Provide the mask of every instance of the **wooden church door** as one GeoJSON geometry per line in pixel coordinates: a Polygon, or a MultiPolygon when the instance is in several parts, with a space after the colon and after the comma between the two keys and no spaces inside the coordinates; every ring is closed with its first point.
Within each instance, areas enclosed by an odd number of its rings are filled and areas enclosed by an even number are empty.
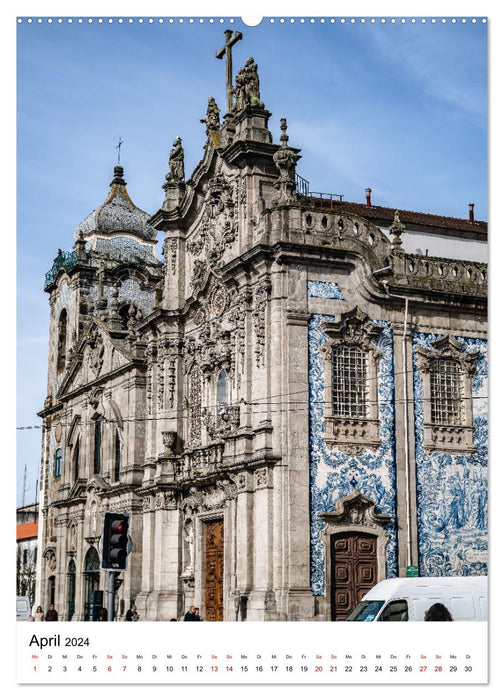
{"type": "Polygon", "coordinates": [[[365,594],[377,583],[377,538],[372,535],[360,533],[343,533],[332,535],[330,539],[331,561],[331,620],[345,620],[365,594]]]}
{"type": "Polygon", "coordinates": [[[205,523],[205,620],[210,621],[223,621],[223,561],[224,553],[223,520],[218,520],[205,523]]]}

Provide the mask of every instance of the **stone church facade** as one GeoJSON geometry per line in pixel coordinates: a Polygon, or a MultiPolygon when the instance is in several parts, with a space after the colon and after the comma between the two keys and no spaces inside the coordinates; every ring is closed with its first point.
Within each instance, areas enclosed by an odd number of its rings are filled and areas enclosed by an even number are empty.
{"type": "Polygon", "coordinates": [[[174,142],[160,210],[149,216],[130,200],[122,167],[116,165],[107,200],[77,227],[72,252],[59,252],[45,281],[51,310],[47,397],[41,415],[43,422],[38,598],[45,609],[52,600],[63,619],[88,620],[92,591],[107,588],[98,558],[103,512],[129,513],[132,550],[116,598],[119,618],[134,600],[142,620],[171,620],[195,603],[206,620],[341,620],[375,582],[417,565],[421,576],[481,574],[487,568],[487,486],[486,223],[475,220],[472,205],[467,220],[374,206],[368,189],[365,204],[312,192],[295,171],[301,152],[289,145],[286,119],[281,120],[277,144],[269,127],[270,115],[261,100],[256,63],[250,58],[236,77],[223,119],[213,98],[208,101],[205,155],[187,180],[181,139],[174,142]],[[163,261],[156,259],[156,236],[164,234],[163,261]]]}

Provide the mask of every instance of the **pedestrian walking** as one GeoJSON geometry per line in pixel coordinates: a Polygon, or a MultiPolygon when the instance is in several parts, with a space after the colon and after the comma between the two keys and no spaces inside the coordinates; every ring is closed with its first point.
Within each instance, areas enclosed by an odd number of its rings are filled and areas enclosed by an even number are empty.
{"type": "Polygon", "coordinates": [[[129,610],[127,612],[125,617],[125,621],[137,621],[139,620],[139,616],[137,612],[137,606],[133,604],[129,610]]]}
{"type": "Polygon", "coordinates": [[[439,603],[435,603],[426,611],[424,617],[424,621],[453,621],[453,618],[449,611],[443,604],[439,603]]]}
{"type": "Polygon", "coordinates": [[[41,606],[39,605],[36,610],[34,616],[34,621],[44,621],[44,613],[41,606]]]}
{"type": "Polygon", "coordinates": [[[58,621],[58,614],[56,610],[55,609],[54,604],[50,604],[49,609],[46,614],[45,617],[45,621],[58,621]]]}
{"type": "Polygon", "coordinates": [[[188,611],[185,615],[183,619],[183,621],[196,621],[196,617],[195,612],[196,609],[195,606],[191,605],[188,611]]]}

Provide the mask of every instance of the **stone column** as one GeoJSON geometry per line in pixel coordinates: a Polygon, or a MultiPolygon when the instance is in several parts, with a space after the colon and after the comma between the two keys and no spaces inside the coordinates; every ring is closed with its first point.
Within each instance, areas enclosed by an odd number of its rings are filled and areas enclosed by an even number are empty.
{"type": "MultiPolygon", "coordinates": [[[[254,475],[247,472],[242,472],[237,476],[236,519],[236,595],[247,598],[253,586],[254,550],[254,505],[253,482],[254,475]]],[[[238,619],[242,619],[240,614],[238,619]]]]}
{"type": "MultiPolygon", "coordinates": [[[[55,577],[55,599],[54,604],[59,616],[60,620],[66,619],[66,568],[68,564],[67,549],[68,523],[68,517],[65,515],[60,515],[57,520],[56,562],[56,568],[52,573],[55,577]]],[[[48,599],[47,610],[50,601],[48,599]]]]}
{"type": "Polygon", "coordinates": [[[178,607],[180,563],[179,512],[177,506],[175,494],[171,491],[160,491],[155,498],[155,510],[154,517],[155,523],[154,550],[156,554],[153,563],[153,590],[149,598],[147,614],[147,619],[154,620],[169,620],[177,617],[178,607]]]}
{"type": "Polygon", "coordinates": [[[410,553],[410,564],[418,565],[417,505],[416,500],[416,472],[414,424],[412,343],[411,324],[406,328],[406,356],[405,358],[403,338],[404,323],[399,321],[392,324],[394,343],[395,405],[395,430],[397,477],[398,556],[399,576],[405,576],[408,563],[408,549],[410,553]]]}
{"type": "Polygon", "coordinates": [[[164,281],[163,300],[163,309],[173,310],[182,308],[185,300],[185,239],[182,231],[176,230],[171,230],[167,232],[163,247],[163,252],[166,263],[166,273],[164,281]]]}
{"type": "Polygon", "coordinates": [[[156,417],[157,409],[157,370],[158,350],[157,339],[152,333],[148,339],[147,345],[145,353],[147,363],[145,397],[145,414],[147,418],[145,429],[145,448],[144,457],[145,461],[150,462],[154,460],[157,453],[156,444],[156,420],[151,420],[156,417]]]}
{"type": "Polygon", "coordinates": [[[154,574],[155,548],[154,498],[152,495],[146,495],[143,500],[143,518],[142,541],[141,583],[141,590],[136,599],[136,604],[141,619],[147,620],[147,604],[149,592],[153,590],[154,574]]]}
{"type": "Polygon", "coordinates": [[[254,474],[255,490],[254,494],[253,507],[254,526],[253,531],[253,589],[249,595],[248,612],[247,617],[248,621],[275,619],[274,615],[270,617],[272,602],[273,540],[273,523],[272,508],[273,494],[270,469],[265,466],[257,469],[254,474]]]}
{"type": "Polygon", "coordinates": [[[313,596],[310,586],[310,567],[309,446],[308,393],[308,338],[307,325],[309,317],[305,312],[290,311],[284,316],[285,340],[285,374],[282,408],[282,466],[275,467],[275,492],[279,507],[275,509],[275,516],[281,518],[281,525],[278,531],[279,542],[275,542],[274,552],[284,552],[277,576],[282,576],[274,588],[281,587],[282,593],[278,611],[283,619],[294,620],[313,619],[313,596]],[[281,468],[281,474],[276,473],[281,468]]]}

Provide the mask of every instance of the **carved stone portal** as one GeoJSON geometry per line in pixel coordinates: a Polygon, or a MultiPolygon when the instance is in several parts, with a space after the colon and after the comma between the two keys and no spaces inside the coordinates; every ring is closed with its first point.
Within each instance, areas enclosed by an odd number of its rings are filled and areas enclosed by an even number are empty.
{"type": "Polygon", "coordinates": [[[334,511],[317,513],[319,517],[326,522],[326,527],[321,531],[325,547],[325,602],[327,619],[330,619],[331,611],[330,591],[332,590],[331,571],[331,537],[334,535],[338,536],[343,534],[370,535],[376,538],[376,574],[378,582],[386,577],[386,547],[390,537],[383,527],[393,519],[390,515],[376,512],[376,504],[356,489],[349,494],[336,500],[334,511]]]}
{"type": "Polygon", "coordinates": [[[328,523],[342,525],[361,525],[369,527],[380,527],[391,520],[391,515],[376,513],[374,501],[364,496],[357,488],[348,495],[337,500],[335,504],[335,510],[332,512],[320,513],[319,516],[328,523]]]}

